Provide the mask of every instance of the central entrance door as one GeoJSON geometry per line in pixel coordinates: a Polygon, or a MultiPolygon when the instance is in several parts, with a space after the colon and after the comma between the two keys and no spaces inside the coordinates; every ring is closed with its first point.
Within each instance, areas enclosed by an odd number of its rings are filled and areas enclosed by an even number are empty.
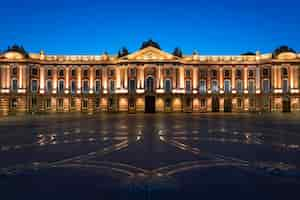
{"type": "Polygon", "coordinates": [[[155,113],[155,96],[145,96],[145,113],[155,113]]]}

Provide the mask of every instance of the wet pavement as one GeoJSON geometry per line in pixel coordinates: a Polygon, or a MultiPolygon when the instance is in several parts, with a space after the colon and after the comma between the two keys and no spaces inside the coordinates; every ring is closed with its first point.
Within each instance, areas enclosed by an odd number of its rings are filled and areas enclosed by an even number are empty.
{"type": "Polygon", "coordinates": [[[300,114],[294,114],[123,114],[79,115],[62,114],[56,115],[13,116],[0,119],[0,197],[4,199],[138,199],[197,199],[201,197],[207,199],[227,198],[236,199],[288,198],[298,194],[300,183],[300,114]]]}

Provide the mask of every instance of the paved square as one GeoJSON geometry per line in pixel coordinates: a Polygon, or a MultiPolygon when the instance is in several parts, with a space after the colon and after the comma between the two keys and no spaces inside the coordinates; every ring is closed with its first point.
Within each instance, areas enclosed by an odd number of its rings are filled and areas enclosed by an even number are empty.
{"type": "Polygon", "coordinates": [[[58,198],[79,199],[161,199],[170,198],[175,199],[192,198],[193,193],[211,199],[229,197],[235,199],[271,198],[286,197],[297,193],[300,183],[300,116],[293,114],[225,114],[106,114],[93,116],[64,114],[60,115],[24,116],[1,119],[0,124],[0,181],[1,195],[10,199],[20,199],[25,197],[29,199],[51,199],[58,198]]]}

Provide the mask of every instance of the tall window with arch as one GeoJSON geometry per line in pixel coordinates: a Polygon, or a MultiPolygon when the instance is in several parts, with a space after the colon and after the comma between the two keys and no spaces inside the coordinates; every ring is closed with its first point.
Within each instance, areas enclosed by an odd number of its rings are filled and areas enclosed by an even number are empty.
{"type": "Polygon", "coordinates": [[[200,80],[199,86],[200,86],[199,90],[201,91],[199,91],[201,95],[206,94],[206,80],[200,80]]]}
{"type": "Polygon", "coordinates": [[[225,94],[227,94],[231,93],[231,81],[229,79],[225,79],[227,80],[224,80],[224,90],[225,94]]]}
{"type": "Polygon", "coordinates": [[[115,81],[114,80],[110,80],[109,83],[109,85],[110,93],[114,93],[115,91],[115,81]]]}
{"type": "Polygon", "coordinates": [[[218,82],[215,78],[213,81],[212,79],[212,85],[211,83],[212,87],[212,93],[217,93],[218,91],[218,82]]]}
{"type": "Polygon", "coordinates": [[[165,82],[165,92],[170,93],[172,88],[171,84],[171,80],[170,79],[166,79],[165,82]]]}
{"type": "Polygon", "coordinates": [[[149,92],[153,92],[154,90],[154,81],[153,77],[149,76],[146,80],[146,91],[149,92]]]}
{"type": "Polygon", "coordinates": [[[59,93],[63,93],[64,91],[64,80],[59,80],[59,84],[57,85],[59,85],[58,90],[59,93]]]}

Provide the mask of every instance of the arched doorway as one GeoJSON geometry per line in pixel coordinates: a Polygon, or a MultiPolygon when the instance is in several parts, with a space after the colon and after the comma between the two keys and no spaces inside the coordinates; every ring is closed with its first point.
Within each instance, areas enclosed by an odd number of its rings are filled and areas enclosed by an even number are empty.
{"type": "Polygon", "coordinates": [[[282,107],[283,105],[282,111],[285,112],[291,112],[291,104],[290,97],[286,96],[287,97],[283,97],[283,98],[282,107]]]}
{"type": "Polygon", "coordinates": [[[145,113],[155,113],[155,96],[151,95],[147,95],[146,97],[145,95],[145,113]]]}
{"type": "Polygon", "coordinates": [[[212,99],[212,112],[219,112],[219,98],[217,96],[213,96],[212,99]]]}
{"type": "Polygon", "coordinates": [[[224,112],[232,112],[232,99],[230,98],[225,98],[224,101],[224,112]]]}

